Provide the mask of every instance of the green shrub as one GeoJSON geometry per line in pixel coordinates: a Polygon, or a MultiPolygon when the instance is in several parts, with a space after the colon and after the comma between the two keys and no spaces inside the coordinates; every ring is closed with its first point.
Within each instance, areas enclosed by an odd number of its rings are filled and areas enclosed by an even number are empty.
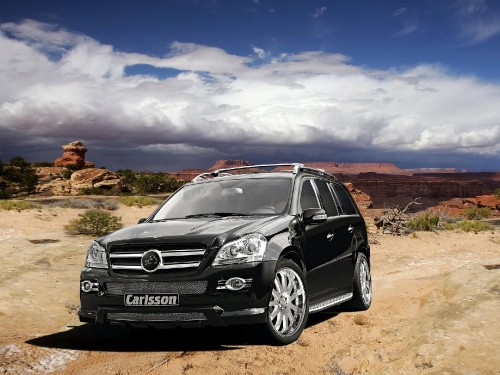
{"type": "Polygon", "coordinates": [[[136,175],[136,179],[134,183],[134,190],[138,193],[143,195],[146,194],[152,194],[159,193],[172,192],[176,190],[184,184],[184,181],[179,181],[162,173],[141,173],[136,175]]]}
{"type": "Polygon", "coordinates": [[[129,169],[124,169],[126,170],[118,170],[115,172],[116,174],[120,179],[122,186],[122,190],[125,192],[132,192],[134,185],[136,181],[136,173],[129,169]]]}
{"type": "Polygon", "coordinates": [[[408,222],[407,226],[410,231],[433,231],[439,229],[440,221],[440,216],[436,213],[429,211],[425,211],[425,213],[418,215],[414,217],[408,222]]]}
{"type": "Polygon", "coordinates": [[[474,221],[461,221],[456,224],[457,229],[459,229],[466,232],[475,232],[475,233],[483,231],[494,230],[494,226],[492,224],[484,222],[478,221],[472,220],[474,221]]]}
{"type": "Polygon", "coordinates": [[[497,188],[494,193],[494,194],[496,197],[496,198],[500,199],[500,188],[497,188]]]}
{"type": "Polygon", "coordinates": [[[478,207],[475,207],[464,210],[463,215],[469,220],[480,220],[489,217],[491,213],[491,209],[487,207],[483,207],[479,208],[478,207]]]}
{"type": "Polygon", "coordinates": [[[40,208],[40,206],[27,201],[9,200],[0,200],[0,209],[7,210],[14,210],[12,209],[22,210],[38,208],[40,208]]]}
{"type": "Polygon", "coordinates": [[[130,207],[133,206],[147,206],[158,205],[160,202],[160,200],[149,197],[143,196],[126,196],[121,199],[121,202],[125,205],[130,207]]]}
{"type": "Polygon", "coordinates": [[[121,217],[113,216],[107,212],[99,210],[89,210],[84,213],[78,215],[79,219],[72,220],[69,224],[64,227],[65,231],[70,234],[81,234],[101,236],[122,228],[121,217]]]}
{"type": "Polygon", "coordinates": [[[3,198],[7,198],[16,193],[21,193],[25,192],[29,193],[33,192],[38,182],[38,177],[35,172],[28,162],[26,162],[24,158],[18,156],[11,159],[8,164],[0,163],[0,196],[3,198]]]}

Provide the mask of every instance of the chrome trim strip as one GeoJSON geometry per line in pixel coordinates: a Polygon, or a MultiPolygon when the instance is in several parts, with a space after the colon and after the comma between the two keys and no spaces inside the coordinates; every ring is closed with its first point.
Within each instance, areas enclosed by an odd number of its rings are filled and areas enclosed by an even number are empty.
{"type": "Polygon", "coordinates": [[[251,315],[256,315],[261,314],[265,312],[265,308],[252,308],[248,309],[233,311],[225,311],[222,313],[222,317],[236,316],[251,315]]]}
{"type": "Polygon", "coordinates": [[[328,299],[320,302],[313,305],[309,306],[309,313],[317,312],[328,308],[339,304],[349,300],[353,298],[353,294],[352,292],[350,293],[346,293],[339,296],[328,299]]]}
{"type": "Polygon", "coordinates": [[[206,251],[207,250],[201,249],[194,249],[192,250],[183,250],[163,251],[161,253],[162,257],[192,256],[201,256],[205,255],[206,251]]]}

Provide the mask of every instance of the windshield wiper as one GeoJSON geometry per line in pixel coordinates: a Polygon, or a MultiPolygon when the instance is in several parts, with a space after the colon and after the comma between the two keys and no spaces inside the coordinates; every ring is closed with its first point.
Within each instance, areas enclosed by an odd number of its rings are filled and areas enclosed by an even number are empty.
{"type": "Polygon", "coordinates": [[[228,212],[216,212],[214,213],[205,213],[189,215],[185,216],[185,218],[208,217],[213,216],[227,217],[228,216],[251,216],[247,214],[228,212]]]}

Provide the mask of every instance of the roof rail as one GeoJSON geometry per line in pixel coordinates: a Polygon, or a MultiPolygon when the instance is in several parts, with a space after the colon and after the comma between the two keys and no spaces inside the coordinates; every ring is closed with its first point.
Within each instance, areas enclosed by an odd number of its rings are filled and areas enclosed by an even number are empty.
{"type": "Polygon", "coordinates": [[[207,177],[212,177],[227,176],[232,174],[226,172],[230,171],[248,169],[265,168],[274,167],[289,166],[293,167],[292,173],[295,174],[302,170],[320,174],[321,175],[328,175],[335,178],[336,177],[326,172],[322,169],[319,169],[307,167],[300,163],[281,163],[277,164],[265,164],[246,166],[235,167],[229,168],[219,169],[209,172],[202,173],[192,179],[192,182],[202,181],[207,177]]]}

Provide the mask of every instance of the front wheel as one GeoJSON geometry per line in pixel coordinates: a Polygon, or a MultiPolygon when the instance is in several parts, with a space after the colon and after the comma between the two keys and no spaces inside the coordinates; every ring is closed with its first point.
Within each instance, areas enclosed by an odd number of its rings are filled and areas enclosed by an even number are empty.
{"type": "Polygon", "coordinates": [[[301,270],[293,261],[287,259],[283,259],[278,262],[277,266],[270,300],[268,308],[268,318],[265,324],[268,332],[274,341],[280,344],[285,345],[293,342],[297,340],[304,329],[307,320],[308,312],[308,301],[305,283],[303,274],[301,270]]]}

